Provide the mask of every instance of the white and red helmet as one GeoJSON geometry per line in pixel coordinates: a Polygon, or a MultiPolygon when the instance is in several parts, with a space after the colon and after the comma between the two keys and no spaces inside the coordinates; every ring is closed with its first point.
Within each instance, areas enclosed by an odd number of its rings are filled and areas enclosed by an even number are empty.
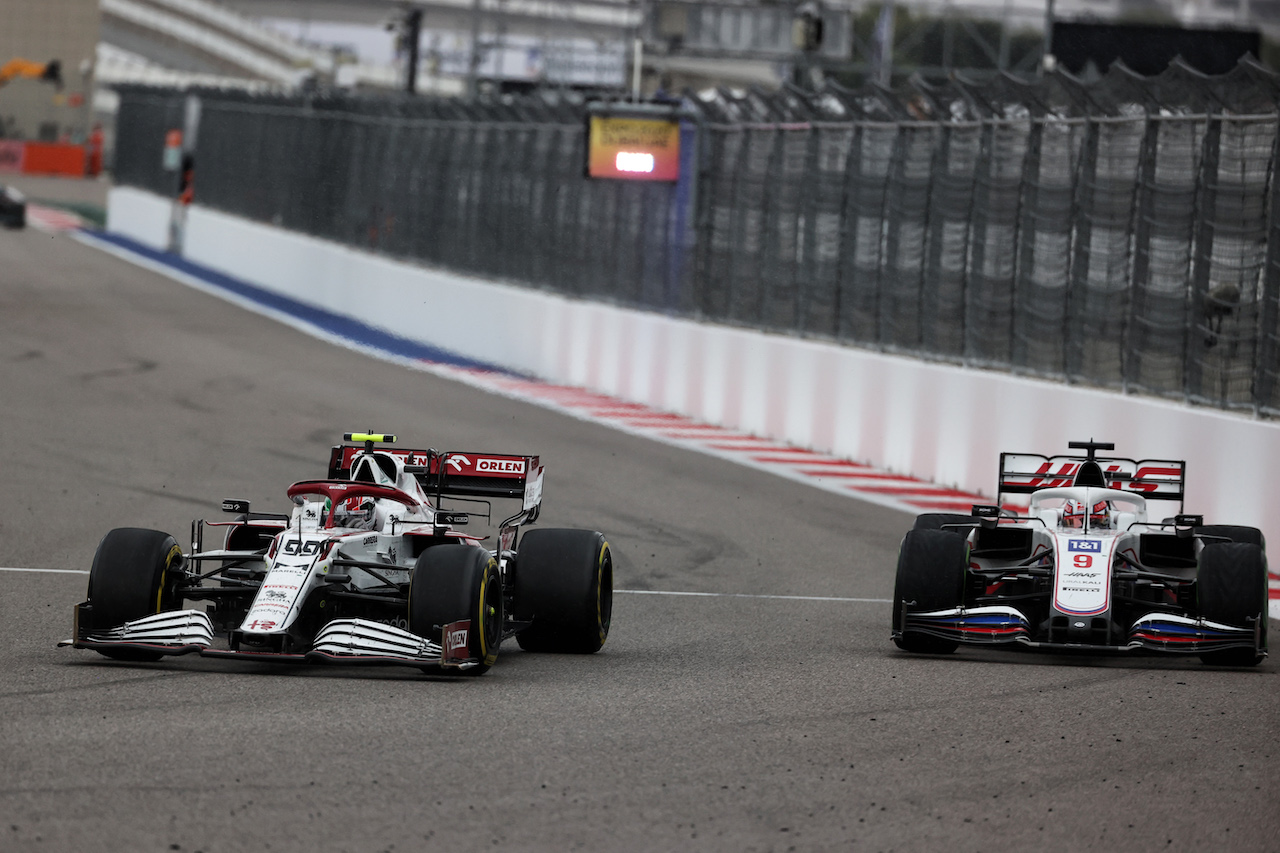
{"type": "Polygon", "coordinates": [[[1087,513],[1090,528],[1109,528],[1111,520],[1111,506],[1106,500],[1100,500],[1090,507],[1083,502],[1075,500],[1069,500],[1064,504],[1062,518],[1063,526],[1069,528],[1083,528],[1085,524],[1085,517],[1087,513]]]}
{"type": "Polygon", "coordinates": [[[350,498],[338,502],[334,509],[333,527],[370,530],[375,528],[375,509],[376,505],[374,499],[366,496],[350,498]]]}

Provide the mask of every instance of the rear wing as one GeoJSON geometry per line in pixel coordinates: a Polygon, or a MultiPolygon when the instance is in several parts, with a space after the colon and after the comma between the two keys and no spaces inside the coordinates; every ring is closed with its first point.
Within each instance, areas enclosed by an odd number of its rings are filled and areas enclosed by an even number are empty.
{"type": "Polygon", "coordinates": [[[1185,497],[1185,460],[1137,460],[1122,458],[1075,456],[1046,456],[1035,454],[1001,453],[997,501],[1001,501],[1003,495],[1029,494],[1045,488],[1074,486],[1082,467],[1091,462],[1098,464],[1105,487],[1135,493],[1151,500],[1183,502],[1185,497]]]}
{"type": "MultiPolygon", "coordinates": [[[[543,469],[538,456],[521,456],[489,453],[457,452],[442,453],[432,449],[420,450],[381,447],[375,452],[387,454],[401,460],[428,494],[451,497],[506,498],[521,500],[525,511],[533,509],[541,504],[543,469]]],[[[353,461],[367,451],[361,446],[339,445],[332,448],[328,472],[328,479],[350,479],[353,461]]]]}

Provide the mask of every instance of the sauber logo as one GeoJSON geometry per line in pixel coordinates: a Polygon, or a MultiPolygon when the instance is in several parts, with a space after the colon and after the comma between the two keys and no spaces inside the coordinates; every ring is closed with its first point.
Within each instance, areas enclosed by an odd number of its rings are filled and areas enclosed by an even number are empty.
{"type": "Polygon", "coordinates": [[[1102,542],[1099,540],[1091,540],[1075,539],[1068,542],[1068,550],[1074,552],[1086,552],[1101,553],[1102,549],[1102,542]]]}
{"type": "Polygon", "coordinates": [[[484,473],[494,473],[524,475],[526,462],[522,459],[491,459],[481,458],[476,461],[476,471],[484,473]]]}

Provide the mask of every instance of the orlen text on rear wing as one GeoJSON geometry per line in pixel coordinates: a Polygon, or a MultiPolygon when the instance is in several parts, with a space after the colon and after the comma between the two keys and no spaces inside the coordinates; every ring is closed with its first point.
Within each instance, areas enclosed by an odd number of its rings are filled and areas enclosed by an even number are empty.
{"type": "MultiPolygon", "coordinates": [[[[454,497],[507,498],[522,500],[524,511],[536,510],[541,501],[543,469],[537,456],[520,456],[503,454],[403,449],[379,448],[376,453],[385,453],[402,460],[428,494],[454,497]]],[[[328,475],[330,479],[350,479],[353,461],[367,451],[359,446],[339,445],[332,448],[328,475]]]]}
{"type": "MultiPolygon", "coordinates": [[[[1134,492],[1150,500],[1175,501],[1181,504],[1185,496],[1185,460],[1136,460],[1121,458],[1096,457],[1093,461],[1097,463],[1108,488],[1134,492]]],[[[1040,489],[1073,486],[1082,466],[1090,460],[1083,456],[1046,456],[1035,454],[1001,453],[998,485],[998,502],[1003,495],[1029,494],[1040,489]]]]}

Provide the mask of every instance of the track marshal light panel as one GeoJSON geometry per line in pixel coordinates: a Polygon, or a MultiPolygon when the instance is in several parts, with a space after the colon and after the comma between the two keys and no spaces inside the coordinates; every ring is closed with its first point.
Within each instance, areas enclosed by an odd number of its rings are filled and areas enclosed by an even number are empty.
{"type": "Polygon", "coordinates": [[[637,103],[601,103],[592,103],[588,108],[587,129],[588,134],[586,176],[592,178],[671,182],[679,180],[681,157],[681,136],[679,107],[674,105],[637,103]]]}

